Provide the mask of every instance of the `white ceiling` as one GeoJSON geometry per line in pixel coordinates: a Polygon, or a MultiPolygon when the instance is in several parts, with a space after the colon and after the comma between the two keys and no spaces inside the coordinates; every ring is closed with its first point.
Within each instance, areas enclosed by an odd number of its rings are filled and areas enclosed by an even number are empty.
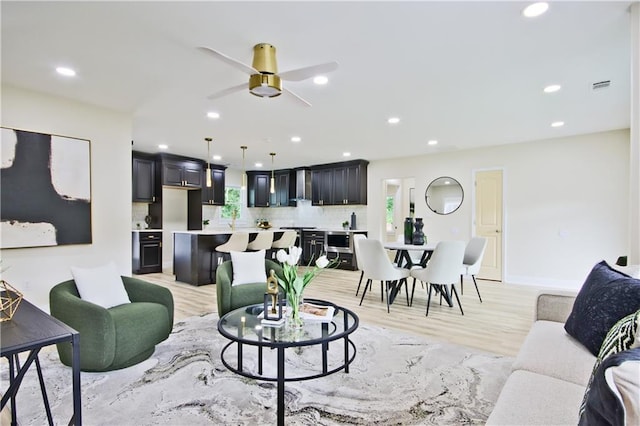
{"type": "Polygon", "coordinates": [[[134,149],[156,153],[158,143],[168,144],[170,153],[206,158],[206,137],[213,137],[212,154],[221,154],[221,162],[239,169],[241,162],[241,145],[247,145],[247,167],[259,160],[270,168],[269,152],[276,152],[275,167],[280,168],[340,161],[345,150],[354,157],[372,160],[536,140],[630,127],[630,2],[553,2],[546,14],[533,20],[520,15],[527,2],[18,2],[1,1],[2,83],[44,92],[132,114],[134,149]],[[248,81],[248,75],[200,51],[197,46],[208,46],[250,65],[253,45],[260,42],[276,45],[279,72],[336,60],[339,64],[326,86],[316,86],[309,80],[283,84],[314,105],[307,108],[289,96],[263,100],[244,91],[211,101],[206,95],[248,81]],[[76,68],[78,75],[71,80],[53,72],[59,64],[76,68]],[[611,87],[593,92],[591,83],[611,79],[611,87]],[[542,88],[554,82],[563,85],[558,93],[544,94],[542,88]],[[391,115],[402,118],[398,125],[389,125],[386,121],[391,115]],[[208,110],[221,113],[217,121],[205,117],[208,110]],[[562,120],[566,126],[552,129],[550,122],[562,120]],[[429,138],[440,141],[436,147],[427,146],[429,138]],[[302,142],[291,143],[290,136],[302,136],[302,142]]]}

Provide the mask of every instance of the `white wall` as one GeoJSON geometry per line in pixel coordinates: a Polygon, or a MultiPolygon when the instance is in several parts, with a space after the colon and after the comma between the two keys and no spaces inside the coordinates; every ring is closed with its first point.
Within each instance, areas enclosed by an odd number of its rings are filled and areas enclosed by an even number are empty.
{"type": "Polygon", "coordinates": [[[131,155],[132,125],[130,116],[93,106],[12,87],[2,86],[1,99],[2,103],[1,126],[91,140],[92,233],[93,244],[21,249],[6,249],[1,251],[2,265],[9,268],[2,274],[2,278],[24,293],[26,299],[48,312],[48,292],[55,284],[71,278],[70,266],[93,267],[113,260],[123,275],[131,275],[131,155]]]}
{"type": "Polygon", "coordinates": [[[430,241],[449,239],[468,240],[472,235],[472,177],[475,170],[497,168],[504,170],[504,281],[508,283],[532,284],[576,288],[581,284],[593,265],[603,259],[613,263],[619,255],[625,254],[630,247],[628,218],[629,200],[629,130],[619,130],[610,132],[508,145],[482,149],[410,157],[399,159],[371,162],[368,171],[369,178],[367,215],[370,235],[379,238],[383,235],[383,179],[415,176],[416,198],[416,217],[424,217],[424,232],[430,241]],[[451,215],[441,216],[429,211],[424,200],[424,193],[429,182],[440,176],[455,177],[464,187],[464,200],[460,209],[451,215]]]}

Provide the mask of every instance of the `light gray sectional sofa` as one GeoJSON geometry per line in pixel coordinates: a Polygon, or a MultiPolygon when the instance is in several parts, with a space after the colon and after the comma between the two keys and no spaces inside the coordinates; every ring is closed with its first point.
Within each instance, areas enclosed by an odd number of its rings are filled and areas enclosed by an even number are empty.
{"type": "Polygon", "coordinates": [[[540,293],[537,298],[535,320],[512,367],[512,371],[487,422],[490,425],[577,425],[579,420],[579,410],[596,358],[581,344],[565,332],[564,324],[571,311],[576,296],[575,292],[554,291],[540,293]]]}
{"type": "Polygon", "coordinates": [[[578,292],[554,291],[540,293],[536,301],[535,320],[515,360],[510,374],[487,421],[488,425],[576,425],[583,426],[600,425],[623,426],[640,425],[640,280],[610,266],[603,261],[595,265],[578,292]]]}

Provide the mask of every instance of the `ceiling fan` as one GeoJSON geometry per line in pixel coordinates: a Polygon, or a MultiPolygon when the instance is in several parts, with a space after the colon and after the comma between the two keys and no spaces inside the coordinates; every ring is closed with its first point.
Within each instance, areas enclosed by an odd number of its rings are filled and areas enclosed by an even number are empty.
{"type": "MultiPolygon", "coordinates": [[[[228,64],[250,75],[248,86],[250,93],[256,96],[266,98],[279,96],[284,91],[307,106],[312,106],[309,102],[290,90],[282,87],[282,80],[289,81],[301,81],[315,76],[319,74],[331,72],[339,66],[337,62],[330,62],[287,71],[282,73],[278,73],[276,59],[276,49],[273,45],[266,43],[260,43],[254,46],[254,52],[252,66],[247,65],[214,49],[206,47],[199,48],[228,64]]],[[[217,92],[208,96],[207,99],[216,99],[247,88],[247,82],[217,92]]]]}

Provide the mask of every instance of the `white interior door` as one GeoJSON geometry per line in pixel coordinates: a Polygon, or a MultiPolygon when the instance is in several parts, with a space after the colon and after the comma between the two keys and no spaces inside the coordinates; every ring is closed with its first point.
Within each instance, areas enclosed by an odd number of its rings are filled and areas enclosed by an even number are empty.
{"type": "Polygon", "coordinates": [[[475,175],[475,235],[487,238],[487,246],[480,271],[477,277],[483,279],[502,281],[503,237],[503,175],[502,170],[491,170],[489,171],[478,171],[475,175]]]}

